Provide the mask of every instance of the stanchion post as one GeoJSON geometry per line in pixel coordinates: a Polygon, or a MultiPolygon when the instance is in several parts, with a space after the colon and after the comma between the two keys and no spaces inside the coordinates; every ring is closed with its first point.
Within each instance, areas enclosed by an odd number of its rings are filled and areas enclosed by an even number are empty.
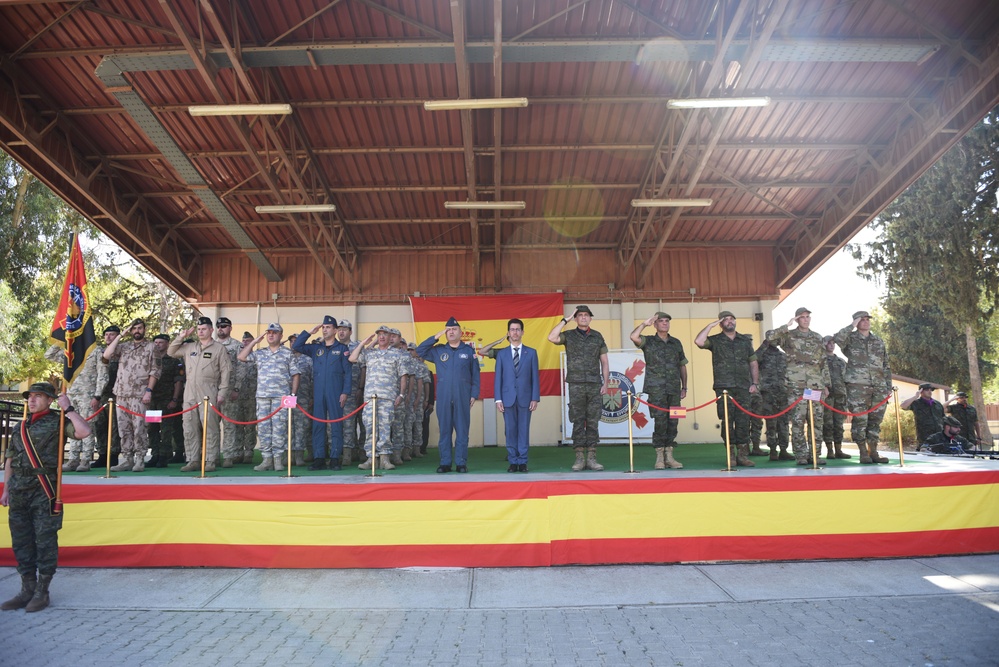
{"type": "Polygon", "coordinates": [[[814,412],[814,401],[810,400],[808,401],[809,413],[809,429],[811,441],[812,465],[812,470],[818,470],[818,459],[816,447],[815,425],[814,412]]]}
{"type": "Polygon", "coordinates": [[[288,422],[287,435],[287,448],[286,452],[287,464],[287,478],[292,478],[292,460],[293,456],[292,447],[293,446],[292,437],[293,428],[292,427],[292,408],[288,406],[287,411],[288,422]]]}
{"type": "Polygon", "coordinates": [[[628,402],[628,410],[627,414],[628,422],[629,444],[629,450],[630,468],[628,473],[637,473],[634,467],[634,454],[633,431],[632,411],[633,407],[633,395],[631,391],[627,392],[628,402]]]}
{"type": "Polygon", "coordinates": [[[899,456],[899,466],[904,468],[904,461],[903,444],[901,428],[899,407],[898,394],[898,387],[893,385],[892,390],[894,399],[894,403],[896,420],[899,456]]]}
{"type": "Polygon", "coordinates": [[[721,401],[723,401],[723,414],[724,418],[723,429],[725,434],[726,456],[726,461],[727,467],[723,471],[732,472],[737,471],[732,465],[729,420],[728,399],[729,395],[727,390],[723,390],[721,401]]]}
{"type": "Polygon", "coordinates": [[[114,398],[110,396],[107,403],[108,417],[108,423],[106,445],[106,473],[104,477],[106,480],[114,477],[111,473],[111,454],[113,442],[113,429],[115,414],[114,398]]]}
{"type": "Polygon", "coordinates": [[[203,399],[202,434],[201,459],[201,479],[206,477],[205,471],[207,454],[207,429],[208,421],[209,397],[205,396],[203,399]]]}

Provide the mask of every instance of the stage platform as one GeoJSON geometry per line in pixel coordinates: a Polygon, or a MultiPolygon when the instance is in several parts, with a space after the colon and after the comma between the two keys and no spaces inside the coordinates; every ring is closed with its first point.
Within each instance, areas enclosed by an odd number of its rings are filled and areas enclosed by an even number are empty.
{"type": "MultiPolygon", "coordinates": [[[[437,452],[373,479],[355,468],[336,473],[299,471],[290,479],[278,473],[251,473],[249,465],[221,471],[205,479],[179,472],[179,466],[104,479],[99,472],[66,475],[63,496],[67,509],[60,537],[60,565],[95,567],[175,567],[348,568],[550,566],[554,565],[880,558],[999,552],[999,461],[927,457],[906,453],[906,464],[859,465],[858,460],[835,461],[818,471],[755,457],[756,468],[725,472],[722,446],[688,445],[676,450],[685,470],[650,471],[653,455],[649,447],[636,448],[636,466],[646,469],[630,475],[626,446],[600,449],[606,471],[570,473],[571,448],[533,448],[530,474],[506,474],[503,448],[472,449],[468,474],[435,474],[437,452]]],[[[7,530],[0,531],[0,565],[14,564],[7,530]]]]}

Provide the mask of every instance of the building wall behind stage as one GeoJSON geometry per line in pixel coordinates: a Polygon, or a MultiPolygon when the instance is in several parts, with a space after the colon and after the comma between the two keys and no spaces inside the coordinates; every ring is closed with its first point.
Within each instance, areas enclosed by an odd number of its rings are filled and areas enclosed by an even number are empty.
{"type": "MultiPolygon", "coordinates": [[[[610,349],[635,349],[629,338],[634,327],[658,310],[672,315],[670,334],[682,342],[688,361],[688,395],[683,405],[690,408],[713,399],[711,354],[695,347],[693,340],[702,328],[717,319],[719,310],[730,310],[736,314],[738,331],[750,334],[758,345],[767,329],[772,328],[771,314],[776,303],[775,299],[724,303],[643,303],[589,304],[595,315],[592,327],[602,333],[610,349]]],[[[233,320],[233,336],[238,337],[246,330],[257,336],[272,322],[279,322],[284,328],[284,336],[311,329],[321,322],[325,314],[352,321],[355,340],[363,340],[382,324],[400,329],[406,341],[412,340],[415,332],[410,306],[372,305],[324,307],[314,306],[287,306],[270,305],[213,308],[202,306],[201,311],[213,318],[223,315],[233,320]]],[[[472,446],[505,445],[502,416],[497,413],[492,399],[477,402],[472,411],[470,442],[472,446]]],[[[544,397],[532,420],[532,445],[552,445],[562,440],[562,409],[560,396],[544,397]]],[[[712,406],[692,413],[680,420],[678,440],[682,442],[720,442],[721,432],[715,410],[712,406]]],[[[431,443],[436,443],[438,436],[436,419],[431,419],[431,443]]],[[[570,316],[576,304],[565,303],[565,315],[570,316]]],[[[650,326],[644,333],[650,335],[654,332],[650,326]]],[[[717,326],[711,333],[720,332],[717,326]]]]}

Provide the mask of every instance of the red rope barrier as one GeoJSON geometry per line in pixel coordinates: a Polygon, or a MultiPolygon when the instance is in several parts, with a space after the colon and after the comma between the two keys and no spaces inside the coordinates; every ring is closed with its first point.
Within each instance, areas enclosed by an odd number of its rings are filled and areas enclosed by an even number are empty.
{"type": "Polygon", "coordinates": [[[235,425],[256,425],[271,418],[277,414],[281,410],[286,408],[280,406],[269,414],[259,419],[251,421],[240,421],[234,420],[221,413],[213,403],[209,403],[212,410],[224,420],[235,425]]]}
{"type": "MultiPolygon", "coordinates": [[[[636,394],[634,397],[636,401],[649,407],[656,410],[668,412],[670,408],[666,408],[652,404],[640,398],[640,396],[636,394]]],[[[715,397],[714,399],[698,406],[687,409],[687,412],[692,412],[716,403],[721,397],[715,397]]]]}
{"type": "Polygon", "coordinates": [[[368,404],[365,402],[352,412],[339,418],[328,420],[320,418],[310,414],[300,405],[295,406],[306,416],[314,421],[322,423],[336,423],[342,421],[355,415],[363,409],[368,404]]]}
{"type": "Polygon", "coordinates": [[[773,415],[768,416],[764,415],[758,415],[749,411],[742,406],[730,395],[729,395],[734,405],[749,416],[760,419],[774,419],[782,416],[790,411],[803,400],[803,397],[799,397],[792,403],[783,410],[773,415]]]}
{"type": "Polygon", "coordinates": [[[869,414],[877,410],[888,402],[892,398],[892,394],[889,394],[886,398],[871,408],[863,412],[857,413],[853,413],[846,411],[842,411],[830,406],[823,401],[820,402],[824,407],[836,413],[846,416],[857,417],[869,414]]]}
{"type": "Polygon", "coordinates": [[[95,412],[91,415],[87,417],[84,418],[85,421],[90,421],[95,418],[102,412],[106,409],[106,404],[104,404],[95,412]]]}
{"type": "MultiPolygon", "coordinates": [[[[162,415],[162,419],[170,418],[182,415],[195,409],[199,406],[197,404],[193,406],[180,412],[170,414],[166,415],[162,415]]],[[[144,417],[147,415],[134,412],[124,407],[119,404],[116,404],[116,408],[120,409],[128,414],[139,417],[144,417]]]]}

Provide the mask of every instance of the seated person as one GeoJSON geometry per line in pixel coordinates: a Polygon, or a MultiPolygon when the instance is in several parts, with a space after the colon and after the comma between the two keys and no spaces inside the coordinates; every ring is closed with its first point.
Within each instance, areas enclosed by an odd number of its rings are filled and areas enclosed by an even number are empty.
{"type": "Polygon", "coordinates": [[[943,454],[962,455],[972,450],[973,446],[969,441],[960,435],[961,427],[961,422],[953,416],[944,416],[942,431],[931,435],[919,447],[920,451],[927,450],[934,453],[943,454]]]}

